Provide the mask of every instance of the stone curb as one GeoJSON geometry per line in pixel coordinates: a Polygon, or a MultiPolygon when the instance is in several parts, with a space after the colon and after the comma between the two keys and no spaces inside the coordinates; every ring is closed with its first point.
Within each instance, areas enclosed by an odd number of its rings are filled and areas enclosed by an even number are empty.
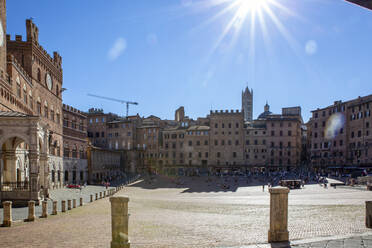
{"type": "Polygon", "coordinates": [[[273,247],[277,248],[286,248],[290,247],[294,245],[299,245],[312,243],[325,241],[329,241],[359,237],[367,236],[372,235],[372,232],[365,232],[367,233],[357,234],[340,235],[332,236],[328,236],[312,238],[300,240],[294,240],[289,242],[289,243],[285,242],[281,243],[274,243],[270,244],[271,243],[265,243],[250,245],[245,246],[223,247],[219,247],[222,248],[272,248],[274,244],[276,245],[273,247]]]}

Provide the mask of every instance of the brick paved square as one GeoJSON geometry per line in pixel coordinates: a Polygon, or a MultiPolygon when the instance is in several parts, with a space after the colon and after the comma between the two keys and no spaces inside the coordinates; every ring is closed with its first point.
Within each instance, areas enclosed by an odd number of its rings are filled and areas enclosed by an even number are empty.
{"type": "MultiPolygon", "coordinates": [[[[204,179],[185,179],[184,185],[177,186],[169,179],[158,179],[155,185],[144,182],[140,182],[118,192],[130,196],[129,209],[130,214],[129,225],[129,236],[133,247],[239,247],[267,242],[267,233],[269,225],[269,193],[258,186],[242,187],[238,186],[230,190],[220,190],[218,178],[209,186],[204,179]]],[[[292,190],[289,195],[289,231],[291,240],[309,239],[309,238],[351,234],[355,235],[370,232],[364,226],[364,218],[365,210],[364,201],[370,197],[370,192],[348,188],[326,189],[317,185],[307,185],[304,189],[292,190]]],[[[3,247],[23,247],[27,244],[33,247],[81,247],[82,242],[87,247],[108,247],[111,240],[110,205],[108,197],[69,212],[43,220],[39,220],[34,223],[22,223],[10,228],[0,228],[0,237],[3,247]],[[19,233],[25,234],[20,237],[19,233]]],[[[292,247],[324,247],[324,241],[310,246],[302,245],[292,247]]],[[[333,245],[339,246],[339,241],[332,241],[333,245]]],[[[354,247],[355,241],[350,241],[350,247],[354,247]]]]}

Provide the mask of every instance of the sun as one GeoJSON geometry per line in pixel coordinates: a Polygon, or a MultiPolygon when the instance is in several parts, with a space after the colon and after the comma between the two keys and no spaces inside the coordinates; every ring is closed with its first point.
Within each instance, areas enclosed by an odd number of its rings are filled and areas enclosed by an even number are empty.
{"type": "Polygon", "coordinates": [[[268,0],[236,0],[237,2],[239,15],[244,16],[248,15],[250,12],[255,13],[253,12],[261,11],[262,8],[266,7],[268,0]]]}

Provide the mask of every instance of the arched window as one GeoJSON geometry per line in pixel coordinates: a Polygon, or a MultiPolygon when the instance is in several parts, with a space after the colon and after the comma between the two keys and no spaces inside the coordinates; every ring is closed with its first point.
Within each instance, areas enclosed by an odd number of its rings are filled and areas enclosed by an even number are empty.
{"type": "Polygon", "coordinates": [[[68,157],[66,158],[70,157],[70,150],[68,144],[64,144],[64,157],[68,157]]]}
{"type": "Polygon", "coordinates": [[[80,146],[80,159],[85,159],[85,154],[83,146],[80,146]]]}
{"type": "Polygon", "coordinates": [[[73,147],[72,153],[72,157],[75,158],[77,158],[77,148],[76,143],[73,147]]]}

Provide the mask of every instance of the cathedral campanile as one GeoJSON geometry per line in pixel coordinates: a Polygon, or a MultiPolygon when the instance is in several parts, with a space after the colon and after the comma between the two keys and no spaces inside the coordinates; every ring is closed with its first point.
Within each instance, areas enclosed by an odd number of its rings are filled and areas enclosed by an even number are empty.
{"type": "Polygon", "coordinates": [[[253,89],[249,90],[249,89],[247,86],[244,92],[242,92],[242,108],[244,115],[244,121],[249,121],[250,123],[253,119],[253,89]]]}

